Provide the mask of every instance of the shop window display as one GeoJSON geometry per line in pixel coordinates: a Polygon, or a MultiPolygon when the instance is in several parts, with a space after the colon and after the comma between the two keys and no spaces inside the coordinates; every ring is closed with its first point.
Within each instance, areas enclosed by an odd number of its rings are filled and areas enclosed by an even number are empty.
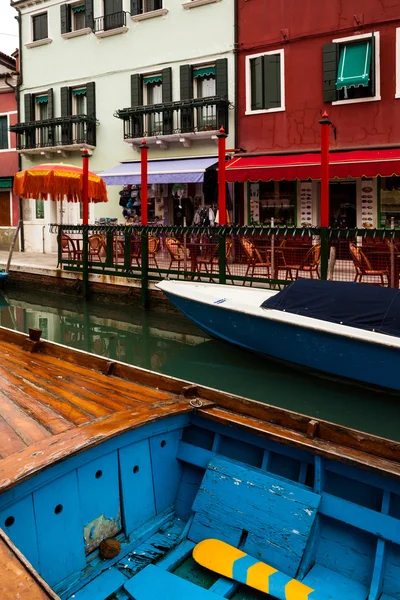
{"type": "Polygon", "coordinates": [[[250,219],[252,223],[269,224],[273,218],[275,226],[293,226],[295,223],[296,186],[296,183],[292,181],[269,181],[250,185],[250,219]]]}
{"type": "MultiPolygon", "coordinates": [[[[141,224],[141,214],[142,210],[140,186],[134,185],[126,185],[120,192],[120,199],[119,203],[122,208],[122,214],[126,222],[130,224],[141,224]]],[[[148,222],[160,225],[164,225],[165,211],[166,213],[164,198],[164,186],[158,185],[150,185],[148,188],[148,222]]]]}
{"type": "Polygon", "coordinates": [[[391,227],[392,223],[396,227],[400,227],[400,177],[393,177],[381,178],[380,202],[381,212],[381,225],[384,227],[391,227]]]}

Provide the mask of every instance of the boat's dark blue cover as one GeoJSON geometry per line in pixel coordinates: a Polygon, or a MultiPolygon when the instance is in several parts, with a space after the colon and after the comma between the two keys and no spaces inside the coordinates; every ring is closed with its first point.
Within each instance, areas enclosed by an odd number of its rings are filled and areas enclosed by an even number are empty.
{"type": "Polygon", "coordinates": [[[400,336],[400,290],[380,287],[368,284],[326,281],[306,279],[298,279],[283,290],[263,303],[261,308],[278,310],[340,324],[379,332],[395,336],[400,336]]]}

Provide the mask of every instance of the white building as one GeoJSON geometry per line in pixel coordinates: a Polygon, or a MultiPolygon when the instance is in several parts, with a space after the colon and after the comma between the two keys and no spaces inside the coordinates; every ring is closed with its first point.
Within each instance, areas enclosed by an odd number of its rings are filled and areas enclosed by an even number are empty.
{"type": "MultiPolygon", "coordinates": [[[[149,207],[149,218],[168,223],[178,222],[181,217],[173,196],[177,188],[171,184],[187,184],[180,193],[204,203],[203,187],[204,169],[217,160],[217,130],[224,124],[228,133],[227,147],[234,147],[234,67],[234,8],[231,0],[54,0],[15,0],[12,4],[20,13],[22,82],[20,88],[20,122],[15,128],[23,169],[44,162],[62,162],[81,165],[81,150],[86,147],[91,151],[90,169],[98,173],[111,170],[117,185],[108,185],[109,203],[90,206],[90,219],[113,218],[125,222],[119,194],[124,184],[140,183],[138,164],[116,166],[123,162],[140,160],[138,149],[143,136],[149,145],[149,161],[159,161],[149,165],[149,184],[158,183],[149,189],[149,197],[155,199],[149,207]],[[172,158],[186,158],[185,162],[159,162],[172,158]]],[[[56,250],[56,239],[47,225],[55,222],[80,223],[80,211],[77,205],[44,201],[24,200],[24,225],[26,250],[50,252],[56,250]]],[[[205,202],[211,202],[209,192],[205,202]]]]}

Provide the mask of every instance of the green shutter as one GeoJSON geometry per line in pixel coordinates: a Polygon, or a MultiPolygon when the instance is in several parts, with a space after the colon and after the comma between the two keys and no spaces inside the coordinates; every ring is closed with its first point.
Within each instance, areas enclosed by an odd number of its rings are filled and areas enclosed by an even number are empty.
{"type": "Polygon", "coordinates": [[[60,91],[61,103],[61,116],[70,116],[72,113],[72,106],[71,89],[68,87],[62,87],[60,91]]]}
{"type": "MultiPolygon", "coordinates": [[[[11,177],[0,177],[0,188],[3,189],[8,189],[13,187],[13,178],[11,177]]],[[[1,125],[0,127],[0,137],[1,135],[1,125]]],[[[0,124],[1,122],[1,117],[0,119],[0,124]]]]}
{"type": "Polygon", "coordinates": [[[338,70],[338,53],[339,48],[338,44],[332,43],[323,45],[323,96],[324,102],[329,103],[337,100],[336,82],[338,70]]]}
{"type": "Polygon", "coordinates": [[[181,65],[180,70],[180,99],[183,100],[193,99],[193,82],[192,65],[181,65]]]}
{"type": "Polygon", "coordinates": [[[67,33],[71,31],[71,6],[68,4],[64,4],[60,6],[60,14],[61,30],[61,34],[63,34],[67,33]]]}
{"type": "Polygon", "coordinates": [[[263,56],[263,107],[266,109],[277,108],[281,107],[281,56],[277,54],[263,56]]]}
{"type": "Polygon", "coordinates": [[[143,106],[143,91],[142,76],[138,74],[132,74],[131,77],[131,107],[143,106]]]}
{"type": "Polygon", "coordinates": [[[94,17],[93,0],[86,0],[85,5],[85,25],[93,30],[94,28],[94,17]]]}
{"type": "Polygon", "coordinates": [[[223,58],[225,59],[220,59],[216,60],[215,66],[216,86],[216,95],[223,98],[228,98],[228,58],[223,58]]]}
{"type": "Polygon", "coordinates": [[[260,110],[264,108],[263,87],[263,57],[258,57],[250,60],[251,78],[251,110],[260,110]]]}
{"type": "Polygon", "coordinates": [[[372,32],[371,37],[371,56],[370,79],[370,83],[371,95],[372,97],[376,95],[376,54],[375,37],[374,32],[372,32]]]}
{"type": "Polygon", "coordinates": [[[360,43],[352,43],[346,44],[341,47],[336,87],[337,90],[353,87],[369,87],[370,83],[371,61],[371,41],[360,43]]]}
{"type": "Polygon", "coordinates": [[[131,5],[130,3],[131,9],[131,15],[137,15],[142,13],[142,0],[131,0],[131,5]]]}
{"type": "MultiPolygon", "coordinates": [[[[172,102],[172,69],[169,67],[162,70],[162,103],[168,103],[172,102]]],[[[163,110],[163,134],[166,135],[172,134],[173,126],[173,110],[163,110]]]]}
{"type": "MultiPolygon", "coordinates": [[[[96,99],[95,82],[90,82],[86,84],[87,113],[87,115],[90,117],[96,118],[96,99]]],[[[87,123],[87,142],[92,145],[96,145],[96,123],[87,123]]]]}
{"type": "Polygon", "coordinates": [[[53,119],[54,115],[54,109],[53,94],[53,90],[51,87],[48,91],[47,89],[48,103],[48,119],[53,119]]]}
{"type": "MultiPolygon", "coordinates": [[[[8,120],[7,116],[0,116],[0,149],[7,149],[8,147],[8,120]]],[[[6,187],[1,185],[2,181],[0,177],[0,187],[6,187]]]]}
{"type": "Polygon", "coordinates": [[[34,117],[34,111],[33,98],[32,94],[25,94],[24,97],[24,121],[27,122],[31,122],[35,120],[34,117]]]}

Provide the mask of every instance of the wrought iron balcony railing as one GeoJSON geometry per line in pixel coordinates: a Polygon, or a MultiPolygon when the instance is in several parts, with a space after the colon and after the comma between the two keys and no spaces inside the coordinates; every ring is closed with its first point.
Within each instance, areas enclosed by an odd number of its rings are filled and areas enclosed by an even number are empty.
{"type": "Polygon", "coordinates": [[[159,104],[120,109],[115,112],[114,116],[124,121],[124,139],[135,139],[153,136],[165,136],[177,134],[214,131],[223,126],[228,132],[228,118],[229,100],[218,97],[210,97],[159,104]]]}
{"type": "Polygon", "coordinates": [[[17,150],[30,150],[42,148],[63,147],[85,144],[91,146],[96,146],[96,126],[98,122],[95,118],[84,115],[76,115],[37,121],[19,123],[10,127],[10,131],[16,133],[17,137],[17,150]]]}
{"type": "Polygon", "coordinates": [[[94,32],[97,33],[111,30],[126,26],[126,17],[127,13],[124,11],[120,11],[115,13],[114,13],[95,18],[94,21],[94,32]]]}

